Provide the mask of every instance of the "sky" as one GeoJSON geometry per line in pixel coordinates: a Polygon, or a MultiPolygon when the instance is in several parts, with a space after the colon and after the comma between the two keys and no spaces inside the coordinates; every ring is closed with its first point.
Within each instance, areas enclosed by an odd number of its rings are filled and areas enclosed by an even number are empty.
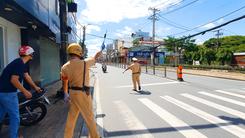
{"type": "MultiPolygon", "coordinates": [[[[107,39],[105,40],[105,44],[112,44],[114,39],[123,38],[129,38],[133,32],[140,30],[144,32],[149,32],[152,37],[153,26],[153,22],[150,18],[153,14],[153,8],[157,9],[155,27],[155,39],[158,38],[165,39],[169,36],[173,36],[176,38],[196,34],[203,31],[220,25],[245,15],[245,0],[74,0],[78,4],[77,11],[77,18],[78,22],[77,27],[77,35],[82,37],[82,32],[81,25],[86,27],[85,43],[88,49],[88,56],[93,56],[100,49],[105,31],[107,30],[107,39]]],[[[223,29],[219,31],[222,35],[220,37],[235,35],[245,35],[245,18],[234,22],[215,30],[208,32],[203,35],[199,35],[192,38],[195,39],[197,44],[201,44],[210,39],[211,38],[217,38],[217,30],[223,29]]]]}

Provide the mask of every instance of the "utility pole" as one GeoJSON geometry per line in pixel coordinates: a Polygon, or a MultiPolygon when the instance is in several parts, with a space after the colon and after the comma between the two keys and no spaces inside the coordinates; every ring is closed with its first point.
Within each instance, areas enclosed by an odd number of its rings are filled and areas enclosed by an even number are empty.
{"type": "Polygon", "coordinates": [[[149,10],[153,10],[153,17],[152,15],[153,19],[152,17],[153,21],[153,25],[152,38],[152,49],[153,51],[152,52],[151,63],[154,63],[152,64],[153,66],[153,74],[155,74],[155,51],[154,44],[155,30],[155,19],[156,21],[155,16],[156,11],[160,11],[158,9],[152,8],[147,9],[149,10]]]}
{"type": "Polygon", "coordinates": [[[217,47],[216,51],[218,52],[219,42],[219,35],[223,35],[223,33],[219,33],[220,30],[223,30],[221,29],[217,30],[213,32],[217,32],[216,36],[217,34],[217,47]]]}
{"type": "Polygon", "coordinates": [[[67,26],[67,14],[66,10],[67,12],[66,5],[66,0],[59,0],[60,12],[59,10],[60,14],[60,28],[61,44],[61,51],[62,63],[64,64],[68,61],[67,56],[66,50],[68,45],[68,35],[66,30],[67,26]]]}
{"type": "Polygon", "coordinates": [[[83,39],[82,44],[83,56],[84,56],[85,51],[84,50],[85,46],[84,42],[85,44],[85,29],[86,29],[84,24],[83,29],[83,39]]]}

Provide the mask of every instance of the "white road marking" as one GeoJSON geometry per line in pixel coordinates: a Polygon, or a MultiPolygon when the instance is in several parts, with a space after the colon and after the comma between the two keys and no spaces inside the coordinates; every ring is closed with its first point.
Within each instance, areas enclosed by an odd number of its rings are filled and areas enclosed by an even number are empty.
{"type": "Polygon", "coordinates": [[[219,118],[209,114],[201,110],[184,103],[180,101],[169,96],[162,96],[160,97],[182,108],[189,112],[190,112],[210,122],[231,133],[241,138],[245,138],[245,130],[228,122],[228,121],[223,120],[219,118]]]}
{"type": "Polygon", "coordinates": [[[206,92],[198,92],[201,94],[211,97],[221,100],[232,103],[238,105],[245,107],[245,103],[244,102],[240,102],[236,100],[231,99],[216,95],[206,92]]]}
{"type": "MultiPolygon", "coordinates": [[[[96,91],[96,94],[95,92],[96,96],[97,109],[96,112],[97,110],[97,115],[100,114],[98,115],[102,115],[102,111],[100,99],[99,86],[99,79],[96,79],[96,89],[95,87],[96,91]]],[[[101,117],[97,118],[97,125],[101,127],[102,128],[98,129],[98,133],[99,133],[101,137],[104,137],[103,119],[104,118],[101,117]]]]}
{"type": "Polygon", "coordinates": [[[199,98],[195,96],[188,94],[180,94],[183,96],[193,100],[197,102],[199,102],[206,105],[211,107],[214,108],[215,108],[224,112],[226,112],[235,116],[237,116],[241,118],[245,119],[245,113],[229,108],[222,105],[217,104],[203,99],[201,98],[199,98]]]}
{"type": "Polygon", "coordinates": [[[244,94],[245,91],[243,90],[235,89],[231,89],[229,90],[234,90],[239,92],[243,92],[244,94]]]}
{"type": "Polygon", "coordinates": [[[122,116],[123,119],[128,128],[130,129],[133,135],[135,135],[135,137],[140,138],[154,138],[153,136],[143,124],[134,114],[129,108],[123,101],[114,101],[114,102],[117,106],[117,108],[122,116]]]}
{"type": "Polygon", "coordinates": [[[177,130],[183,135],[188,138],[206,138],[206,136],[199,132],[194,129],[184,122],[179,119],[162,108],[146,98],[141,98],[140,101],[155,113],[164,120],[177,130]]]}
{"type": "MultiPolygon", "coordinates": [[[[177,81],[172,81],[174,82],[169,82],[155,83],[145,84],[141,84],[141,86],[148,86],[159,85],[172,84],[181,83],[177,81]]],[[[124,86],[117,86],[112,88],[123,88],[132,87],[132,85],[126,85],[124,86]]]]}
{"type": "Polygon", "coordinates": [[[243,95],[233,93],[224,91],[222,90],[214,90],[217,92],[225,94],[230,95],[241,98],[244,98],[245,100],[245,96],[243,95]]]}

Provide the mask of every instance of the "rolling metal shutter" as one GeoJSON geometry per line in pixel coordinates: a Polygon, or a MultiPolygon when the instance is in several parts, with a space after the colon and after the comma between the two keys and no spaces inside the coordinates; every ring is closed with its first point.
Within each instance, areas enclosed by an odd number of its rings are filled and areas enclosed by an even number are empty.
{"type": "Polygon", "coordinates": [[[60,48],[58,44],[57,44],[53,41],[47,38],[40,36],[40,63],[41,81],[41,86],[44,86],[57,80],[60,79],[60,48]]]}

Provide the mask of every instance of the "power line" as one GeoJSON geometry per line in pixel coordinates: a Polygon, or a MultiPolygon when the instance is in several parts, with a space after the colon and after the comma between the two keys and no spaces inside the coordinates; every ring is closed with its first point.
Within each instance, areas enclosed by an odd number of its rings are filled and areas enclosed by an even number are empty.
{"type": "Polygon", "coordinates": [[[191,29],[190,29],[187,31],[182,32],[170,35],[171,36],[172,36],[184,33],[197,29],[202,27],[208,24],[212,23],[221,19],[234,13],[244,8],[245,8],[245,6],[242,7],[226,15],[214,20],[210,22],[195,28],[191,29]]]}
{"type": "Polygon", "coordinates": [[[231,23],[242,19],[245,18],[245,15],[244,15],[240,17],[227,22],[216,27],[211,28],[211,29],[206,30],[193,35],[191,35],[187,37],[182,38],[175,41],[173,42],[163,44],[165,45],[175,43],[179,41],[187,39],[201,34],[204,35],[205,33],[216,29],[229,24],[231,23]]]}
{"type": "Polygon", "coordinates": [[[160,22],[164,23],[177,28],[184,30],[188,30],[188,28],[178,24],[166,19],[167,18],[163,18],[161,15],[157,15],[162,18],[159,18],[160,22]],[[171,22],[173,23],[168,23],[171,22]],[[176,25],[175,26],[175,24],[176,24],[176,25]],[[182,27],[179,27],[180,26],[182,27]]]}
{"type": "MultiPolygon", "coordinates": [[[[182,0],[181,2],[172,3],[174,4],[170,6],[167,5],[161,9],[167,8],[171,8],[185,1],[186,0],[182,0]]],[[[164,12],[162,11],[158,13],[164,12]]]]}
{"type": "Polygon", "coordinates": [[[237,1],[239,0],[235,0],[231,2],[230,2],[216,8],[210,10],[206,12],[204,12],[202,13],[187,19],[185,21],[181,21],[184,22],[187,20],[189,20],[197,16],[199,16],[203,14],[208,13],[217,9],[221,8],[230,4],[236,1],[237,1]]]}
{"type": "Polygon", "coordinates": [[[156,6],[152,6],[155,8],[159,6],[160,5],[162,5],[168,2],[168,1],[172,1],[170,0],[168,0],[156,6]]]}
{"type": "Polygon", "coordinates": [[[161,15],[166,15],[181,9],[195,3],[200,0],[196,0],[192,2],[180,7],[176,9],[163,14],[161,15]]]}
{"type": "MultiPolygon", "coordinates": [[[[233,34],[238,34],[233,32],[226,30],[228,29],[222,29],[233,34]]],[[[226,32],[226,34],[227,34],[227,33],[226,32]]]]}

